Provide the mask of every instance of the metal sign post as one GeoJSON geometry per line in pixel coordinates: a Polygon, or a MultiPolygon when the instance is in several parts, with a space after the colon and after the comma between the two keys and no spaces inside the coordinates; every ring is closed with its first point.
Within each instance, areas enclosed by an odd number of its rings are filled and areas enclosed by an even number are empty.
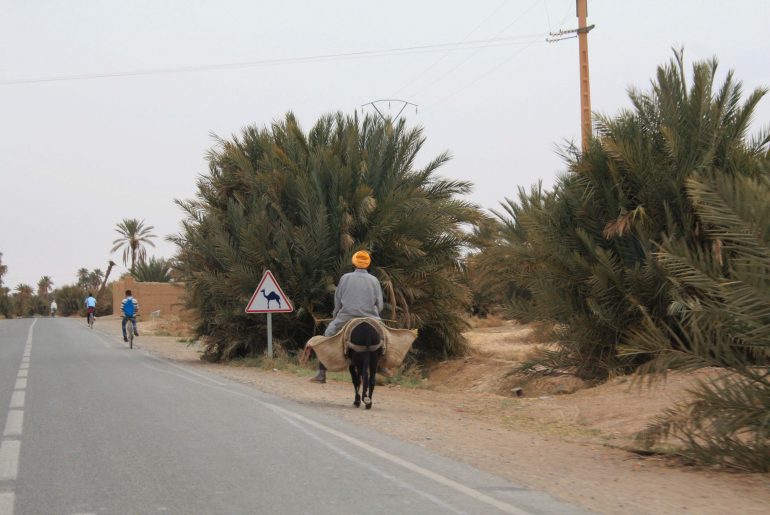
{"type": "Polygon", "coordinates": [[[267,353],[269,358],[273,359],[272,338],[272,313],[267,313],[267,353]]]}

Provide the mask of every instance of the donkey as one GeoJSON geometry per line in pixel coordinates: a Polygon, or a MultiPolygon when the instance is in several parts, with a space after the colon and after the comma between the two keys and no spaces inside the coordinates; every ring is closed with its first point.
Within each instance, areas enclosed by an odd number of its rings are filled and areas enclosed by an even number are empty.
{"type": "Polygon", "coordinates": [[[379,360],[383,353],[383,343],[380,335],[376,328],[367,321],[362,321],[352,329],[346,348],[346,354],[350,363],[349,369],[355,392],[354,407],[359,408],[362,400],[367,410],[372,408],[372,396],[375,386],[375,378],[379,360]],[[359,394],[359,388],[363,384],[362,394],[359,394]]]}

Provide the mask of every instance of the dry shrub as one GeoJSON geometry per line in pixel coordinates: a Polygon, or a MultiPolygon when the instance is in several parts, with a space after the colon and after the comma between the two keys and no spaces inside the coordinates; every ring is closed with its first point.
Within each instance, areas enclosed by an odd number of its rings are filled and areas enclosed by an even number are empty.
{"type": "Polygon", "coordinates": [[[188,338],[194,336],[194,330],[188,322],[182,320],[177,317],[166,319],[156,318],[143,321],[142,325],[145,331],[156,336],[172,336],[182,338],[188,338]]]}

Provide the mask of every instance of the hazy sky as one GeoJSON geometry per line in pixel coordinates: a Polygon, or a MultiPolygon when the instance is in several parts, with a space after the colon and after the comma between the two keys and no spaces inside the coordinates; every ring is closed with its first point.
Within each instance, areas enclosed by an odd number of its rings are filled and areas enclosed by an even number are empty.
{"type": "MultiPolygon", "coordinates": [[[[308,129],[321,114],[338,110],[348,113],[375,99],[398,98],[420,105],[404,111],[409,123],[423,126],[428,139],[422,155],[424,162],[447,148],[454,156],[441,175],[471,180],[476,186],[470,199],[486,209],[540,179],[549,187],[565,167],[553,149],[565,140],[579,141],[578,40],[545,43],[548,32],[577,27],[575,0],[375,1],[169,1],[1,0],[0,5],[0,250],[8,270],[4,283],[11,288],[22,282],[35,285],[42,275],[52,276],[56,287],[73,282],[79,267],[106,269],[115,237],[115,224],[124,218],[144,219],[159,237],[148,254],[170,258],[175,248],[162,238],[178,231],[182,214],[172,199],[193,197],[196,177],[208,170],[204,155],[212,145],[211,132],[227,137],[249,124],[266,125],[291,109],[308,129]],[[424,46],[423,50],[345,58],[180,72],[179,68],[265,61],[424,46]],[[172,70],[162,74],[29,82],[20,80],[118,74],[149,70],[172,70]],[[482,47],[451,51],[436,44],[493,40],[482,47]]],[[[732,68],[747,90],[770,85],[770,1],[764,0],[589,0],[589,22],[597,26],[588,36],[593,112],[611,114],[629,106],[625,89],[630,85],[646,88],[657,65],[671,58],[671,46],[684,46],[688,62],[718,56],[722,72],[732,68]]],[[[756,128],[770,123],[770,97],[759,106],[756,128]]],[[[115,277],[125,271],[120,261],[115,277]]]]}

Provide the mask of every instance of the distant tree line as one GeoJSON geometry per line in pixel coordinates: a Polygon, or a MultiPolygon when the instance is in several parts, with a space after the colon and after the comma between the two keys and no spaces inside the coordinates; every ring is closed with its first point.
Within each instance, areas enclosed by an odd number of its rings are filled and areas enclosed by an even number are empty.
{"type": "MultiPolygon", "coordinates": [[[[51,276],[44,276],[37,282],[37,288],[21,282],[12,289],[5,286],[3,281],[8,269],[2,262],[2,253],[0,253],[0,314],[6,318],[50,315],[50,304],[54,299],[57,304],[57,312],[59,316],[85,315],[84,300],[90,292],[98,297],[96,315],[101,316],[112,314],[112,284],[108,282],[109,272],[115,263],[110,262],[107,275],[99,268],[91,270],[80,268],[76,273],[77,283],[55,288],[51,276]]],[[[155,246],[150,240],[156,236],[151,233],[153,226],[145,227],[144,222],[134,219],[125,219],[116,225],[116,231],[122,236],[114,241],[112,251],[123,249],[123,260],[125,265],[132,263],[128,273],[138,282],[168,282],[172,280],[172,261],[164,258],[147,257],[145,245],[155,246]]]]}

